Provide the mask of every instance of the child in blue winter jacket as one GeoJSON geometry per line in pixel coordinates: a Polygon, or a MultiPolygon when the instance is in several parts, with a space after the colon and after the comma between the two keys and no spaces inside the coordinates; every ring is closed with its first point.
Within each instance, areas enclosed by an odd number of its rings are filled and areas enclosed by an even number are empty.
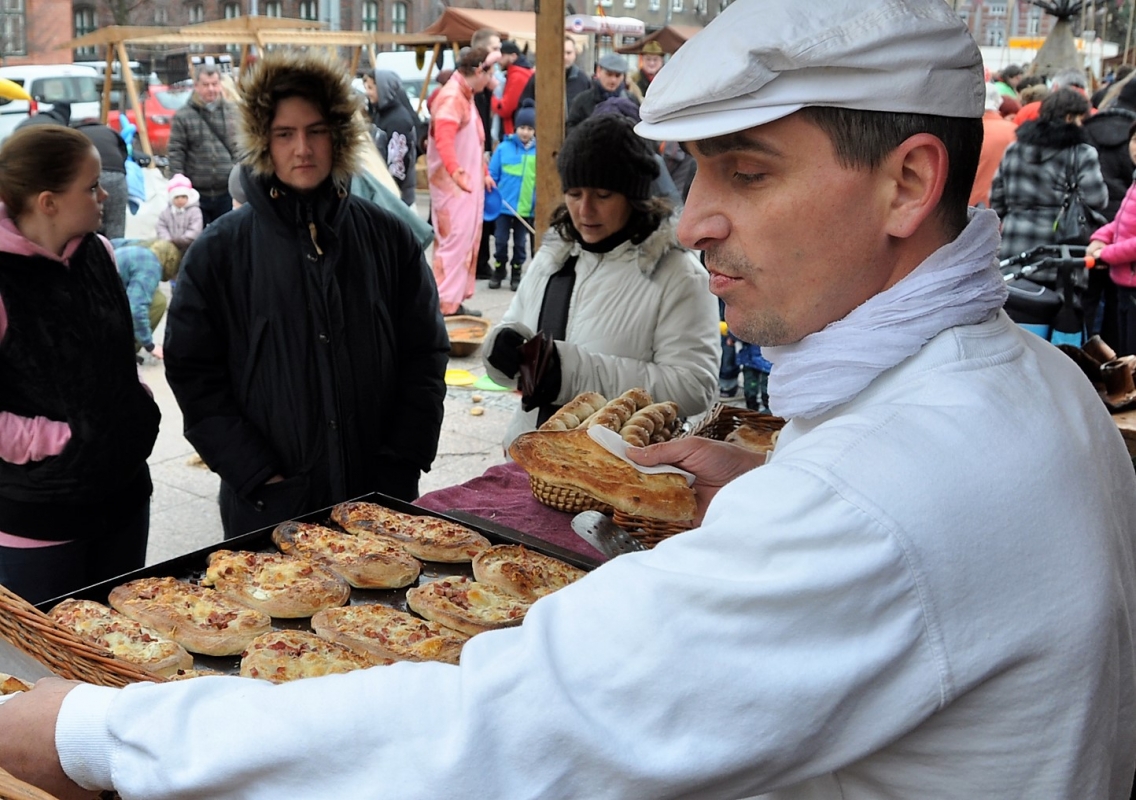
{"type": "Polygon", "coordinates": [[[490,162],[490,174],[496,183],[501,201],[501,212],[497,218],[495,232],[495,262],[488,286],[492,289],[500,288],[505,275],[505,265],[509,260],[509,240],[512,235],[513,243],[510,277],[510,289],[516,292],[521,278],[522,266],[527,258],[526,241],[533,221],[536,169],[535,108],[527,101],[514,115],[515,133],[506,137],[496,149],[490,162]]]}

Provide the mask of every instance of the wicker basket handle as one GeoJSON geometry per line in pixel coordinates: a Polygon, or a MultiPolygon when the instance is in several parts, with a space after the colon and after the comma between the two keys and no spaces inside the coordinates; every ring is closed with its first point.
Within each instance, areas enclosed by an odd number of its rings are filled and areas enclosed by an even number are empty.
{"type": "Polygon", "coordinates": [[[55,796],[22,781],[16,778],[4,770],[0,768],[0,800],[56,800],[55,796]]]}

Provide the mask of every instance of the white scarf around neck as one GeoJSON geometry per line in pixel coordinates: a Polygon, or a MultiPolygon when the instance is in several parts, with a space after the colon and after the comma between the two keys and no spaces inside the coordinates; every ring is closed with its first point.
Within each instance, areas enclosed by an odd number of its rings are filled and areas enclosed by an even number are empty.
{"type": "Polygon", "coordinates": [[[972,210],[968,225],[956,239],[940,248],[897,284],[865,301],[846,316],[790,345],[762,347],[762,355],[773,364],[769,382],[770,408],[774,414],[787,418],[813,418],[851,400],[884,372],[917,353],[929,340],[950,327],[982,323],[1004,304],[1008,293],[998,267],[999,221],[994,210],[972,210]]]}

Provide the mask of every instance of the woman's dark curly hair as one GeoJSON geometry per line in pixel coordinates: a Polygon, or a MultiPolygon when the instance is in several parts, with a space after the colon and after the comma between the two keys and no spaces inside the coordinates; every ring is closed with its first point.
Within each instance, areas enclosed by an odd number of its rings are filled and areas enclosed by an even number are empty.
{"type": "Polygon", "coordinates": [[[1090,111],[1090,102],[1084,95],[1072,88],[1063,87],[1054,92],[1044,99],[1039,110],[1039,119],[1054,122],[1065,122],[1067,116],[1084,116],[1090,111]]]}
{"type": "MultiPolygon", "coordinates": [[[[640,244],[658,229],[659,225],[673,213],[673,204],[664,198],[653,197],[645,200],[628,200],[633,211],[624,230],[630,230],[630,241],[634,244],[640,244]]],[[[552,213],[550,223],[552,228],[565,240],[582,241],[570,217],[566,204],[562,203],[552,213]]]]}

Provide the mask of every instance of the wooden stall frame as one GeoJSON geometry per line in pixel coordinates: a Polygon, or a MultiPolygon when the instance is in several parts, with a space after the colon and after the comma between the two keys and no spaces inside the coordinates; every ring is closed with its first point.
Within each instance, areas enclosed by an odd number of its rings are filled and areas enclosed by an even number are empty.
{"type": "MultiPolygon", "coordinates": [[[[71,49],[95,46],[107,47],[107,76],[112,73],[113,63],[116,58],[123,66],[130,106],[134,111],[142,149],[148,155],[153,155],[144,114],[130,73],[127,46],[132,45],[240,45],[242,49],[238,77],[248,65],[248,54],[252,46],[262,50],[271,45],[323,47],[333,50],[342,47],[352,48],[352,57],[347,62],[357,66],[360,48],[389,44],[438,46],[445,42],[445,37],[431,35],[352,31],[327,31],[325,22],[288,18],[242,16],[177,28],[125,26],[109,26],[71,40],[63,46],[71,49]]],[[[100,121],[105,124],[109,116],[110,80],[105,82],[100,121]]]]}

